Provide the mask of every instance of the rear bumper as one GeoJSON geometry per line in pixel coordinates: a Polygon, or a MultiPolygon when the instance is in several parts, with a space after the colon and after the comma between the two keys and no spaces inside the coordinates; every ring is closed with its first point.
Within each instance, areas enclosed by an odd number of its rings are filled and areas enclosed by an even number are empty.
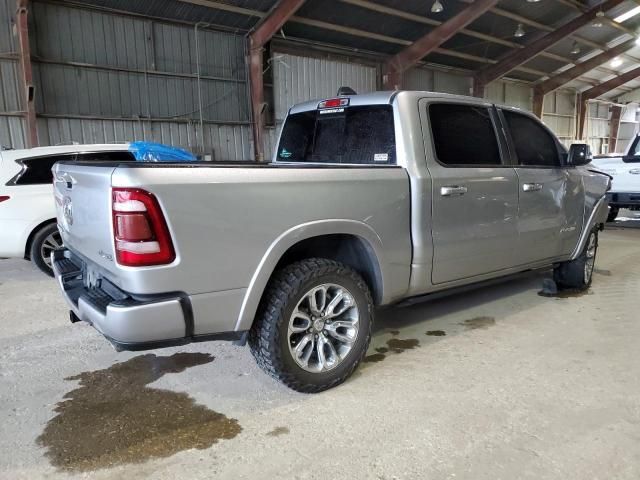
{"type": "Polygon", "coordinates": [[[239,340],[244,338],[244,332],[225,332],[208,335],[194,335],[193,313],[190,298],[184,293],[176,292],[157,295],[138,296],[123,291],[103,278],[94,286],[90,288],[85,285],[83,262],[67,249],[61,249],[52,253],[52,263],[54,274],[72,313],[72,321],[83,321],[90,324],[101,333],[119,350],[142,350],[187,344],[195,341],[218,340],[239,340]]]}
{"type": "Polygon", "coordinates": [[[606,194],[610,206],[619,207],[640,206],[640,192],[632,193],[627,192],[625,193],[616,193],[610,192],[606,194]]]}

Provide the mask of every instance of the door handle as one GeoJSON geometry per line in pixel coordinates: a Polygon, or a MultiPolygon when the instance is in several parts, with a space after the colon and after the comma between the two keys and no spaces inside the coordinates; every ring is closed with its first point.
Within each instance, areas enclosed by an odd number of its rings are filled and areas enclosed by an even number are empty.
{"type": "Polygon", "coordinates": [[[540,191],[543,189],[543,185],[538,183],[526,183],[524,184],[523,185],[523,191],[526,192],[531,192],[540,191]]]}
{"type": "Polygon", "coordinates": [[[441,196],[455,196],[464,195],[468,191],[467,187],[455,186],[443,186],[445,187],[441,187],[440,192],[441,196]]]}

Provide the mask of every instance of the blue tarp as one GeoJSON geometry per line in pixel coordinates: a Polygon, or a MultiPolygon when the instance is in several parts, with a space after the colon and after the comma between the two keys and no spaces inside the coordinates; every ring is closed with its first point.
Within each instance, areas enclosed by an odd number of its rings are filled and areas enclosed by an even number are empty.
{"type": "Polygon", "coordinates": [[[145,162],[188,162],[197,161],[197,158],[191,153],[183,149],[156,143],[139,141],[137,142],[130,143],[128,150],[134,154],[136,161],[145,162]]]}

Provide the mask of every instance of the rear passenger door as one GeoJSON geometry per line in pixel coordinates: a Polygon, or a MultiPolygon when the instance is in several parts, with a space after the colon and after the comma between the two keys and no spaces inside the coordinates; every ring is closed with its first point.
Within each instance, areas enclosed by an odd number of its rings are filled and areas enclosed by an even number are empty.
{"type": "Polygon", "coordinates": [[[584,198],[580,177],[574,170],[563,165],[561,148],[555,138],[538,120],[519,112],[503,109],[501,115],[504,121],[519,183],[518,246],[516,258],[518,264],[527,264],[557,257],[569,253],[576,244],[582,225],[584,198]]]}
{"type": "Polygon", "coordinates": [[[427,153],[427,164],[432,180],[432,223],[433,255],[432,284],[441,284],[499,271],[512,266],[517,237],[518,180],[514,170],[507,162],[504,139],[497,128],[499,124],[495,109],[489,105],[480,106],[468,103],[427,103],[429,129],[425,133],[427,153]]]}

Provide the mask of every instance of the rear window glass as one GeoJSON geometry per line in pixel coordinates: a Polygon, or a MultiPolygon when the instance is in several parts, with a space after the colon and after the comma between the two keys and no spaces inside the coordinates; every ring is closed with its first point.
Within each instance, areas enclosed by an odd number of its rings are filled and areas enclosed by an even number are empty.
{"type": "Polygon", "coordinates": [[[433,138],[437,158],[443,165],[452,166],[502,165],[501,159],[495,131],[488,108],[467,105],[451,104],[432,104],[429,108],[430,119],[433,138]]]}
{"type": "Polygon", "coordinates": [[[387,105],[380,106],[360,106],[323,110],[316,110],[289,115],[284,125],[277,154],[277,161],[350,164],[374,164],[387,165],[396,163],[394,124],[392,107],[387,105]]]}

